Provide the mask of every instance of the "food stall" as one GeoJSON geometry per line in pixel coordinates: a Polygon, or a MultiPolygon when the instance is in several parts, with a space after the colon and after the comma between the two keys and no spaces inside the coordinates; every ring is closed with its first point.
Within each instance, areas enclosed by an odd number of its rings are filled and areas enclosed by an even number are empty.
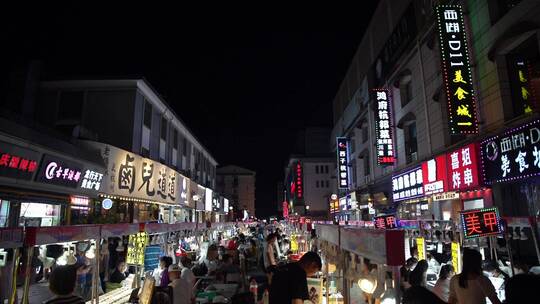
{"type": "Polygon", "coordinates": [[[399,303],[401,296],[399,292],[400,278],[399,267],[405,263],[404,252],[404,230],[390,230],[350,227],[341,227],[340,232],[340,245],[343,251],[345,275],[344,286],[344,292],[345,303],[373,303],[377,299],[384,303],[399,303]]]}
{"type": "Polygon", "coordinates": [[[322,292],[318,293],[323,295],[318,303],[324,303],[331,304],[344,303],[344,258],[340,246],[340,234],[341,230],[338,225],[328,225],[323,224],[315,226],[318,232],[320,253],[323,264],[322,292]]]}
{"type": "Polygon", "coordinates": [[[17,276],[20,255],[23,244],[23,228],[0,228],[0,303],[15,303],[17,276]]]}
{"type": "Polygon", "coordinates": [[[52,297],[49,291],[46,279],[46,271],[54,265],[70,265],[81,264],[82,268],[79,272],[75,290],[76,294],[87,300],[95,300],[98,294],[99,266],[96,258],[100,251],[100,225],[82,225],[78,226],[39,227],[27,227],[25,235],[25,260],[23,264],[25,277],[24,285],[18,296],[22,296],[21,303],[39,303],[52,297]],[[36,282],[34,274],[43,271],[44,276],[42,281],[36,282]],[[36,267],[36,260],[40,260],[42,265],[36,267]]]}

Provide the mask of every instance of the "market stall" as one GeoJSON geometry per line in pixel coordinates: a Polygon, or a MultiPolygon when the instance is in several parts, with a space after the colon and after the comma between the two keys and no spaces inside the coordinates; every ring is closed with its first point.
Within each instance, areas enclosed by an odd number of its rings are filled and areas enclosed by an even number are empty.
{"type": "Polygon", "coordinates": [[[0,228],[0,302],[5,303],[15,303],[17,276],[20,255],[23,244],[23,228],[0,228]]]}
{"type": "MultiPolygon", "coordinates": [[[[344,303],[344,272],[344,259],[340,244],[340,236],[341,228],[336,225],[329,225],[324,224],[316,226],[319,240],[319,245],[320,253],[323,264],[323,275],[320,283],[322,286],[320,294],[322,295],[321,300],[316,303],[326,303],[331,304],[344,303]]],[[[319,284],[319,281],[314,281],[313,285],[319,284]]]]}

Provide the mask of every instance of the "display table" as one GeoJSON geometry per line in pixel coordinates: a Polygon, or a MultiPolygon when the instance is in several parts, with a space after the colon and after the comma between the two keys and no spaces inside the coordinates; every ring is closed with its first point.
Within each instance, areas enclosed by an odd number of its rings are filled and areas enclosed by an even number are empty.
{"type": "MultiPolygon", "coordinates": [[[[131,273],[122,283],[122,287],[118,288],[99,296],[99,304],[121,304],[128,303],[131,294],[133,290],[131,287],[135,276],[131,273]]],[[[86,304],[91,304],[93,301],[87,301],[86,304]]]]}

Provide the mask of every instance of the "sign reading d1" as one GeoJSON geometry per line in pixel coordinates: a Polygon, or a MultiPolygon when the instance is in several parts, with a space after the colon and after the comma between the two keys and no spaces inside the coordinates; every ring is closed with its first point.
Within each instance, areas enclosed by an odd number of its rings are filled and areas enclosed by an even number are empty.
{"type": "Polygon", "coordinates": [[[337,158],[338,180],[338,189],[348,189],[348,143],[347,138],[343,137],[337,137],[336,142],[337,140],[337,158]]]}
{"type": "Polygon", "coordinates": [[[524,178],[540,175],[540,120],[536,120],[517,128],[511,129],[500,135],[486,139],[481,145],[481,155],[483,166],[483,177],[486,184],[491,184],[495,182],[499,182],[512,181],[524,178]]]}
{"type": "Polygon", "coordinates": [[[375,228],[380,229],[394,229],[398,227],[396,216],[392,214],[393,215],[387,215],[379,216],[375,217],[374,222],[374,224],[375,228]]]}
{"type": "Polygon", "coordinates": [[[375,89],[374,91],[377,108],[375,116],[376,122],[375,127],[376,131],[377,149],[377,161],[379,165],[393,165],[395,160],[393,145],[392,127],[391,118],[391,102],[388,90],[384,89],[375,89]]]}
{"type": "Polygon", "coordinates": [[[500,234],[502,232],[500,221],[499,213],[497,208],[493,207],[494,208],[489,208],[469,210],[461,212],[460,216],[465,238],[472,238],[481,237],[500,234]]]}
{"type": "Polygon", "coordinates": [[[452,134],[474,134],[478,133],[478,127],[475,98],[473,88],[472,76],[469,59],[466,32],[464,25],[462,9],[460,5],[438,5],[436,9],[439,37],[439,44],[441,52],[441,60],[444,84],[445,84],[448,109],[449,125],[452,134]]]}

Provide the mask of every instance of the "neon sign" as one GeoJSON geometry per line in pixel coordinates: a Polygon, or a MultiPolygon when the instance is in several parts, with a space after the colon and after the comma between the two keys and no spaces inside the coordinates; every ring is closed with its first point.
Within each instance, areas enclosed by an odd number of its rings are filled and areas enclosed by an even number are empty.
{"type": "Polygon", "coordinates": [[[483,177],[486,184],[491,184],[495,182],[513,181],[534,176],[540,175],[540,120],[536,120],[517,128],[511,129],[500,135],[487,139],[481,143],[481,154],[483,173],[483,177]]]}
{"type": "Polygon", "coordinates": [[[388,90],[384,89],[374,89],[377,106],[377,111],[375,111],[376,128],[377,152],[377,161],[379,165],[393,165],[395,161],[395,158],[393,146],[393,139],[391,117],[391,102],[388,90]]]}
{"type": "Polygon", "coordinates": [[[446,155],[440,155],[435,158],[428,161],[422,163],[422,174],[423,180],[424,194],[427,195],[434,194],[447,191],[447,180],[446,155]]]}
{"type": "Polygon", "coordinates": [[[524,58],[514,58],[509,60],[510,69],[511,71],[509,76],[512,90],[512,97],[514,109],[518,115],[523,114],[531,114],[536,106],[535,103],[535,93],[533,88],[530,83],[531,76],[529,64],[524,58]]]}
{"type": "Polygon", "coordinates": [[[39,173],[38,171],[37,181],[45,183],[76,188],[78,185],[82,177],[82,166],[81,164],[63,159],[49,155],[44,155],[41,166],[39,173]]]}
{"type": "Polygon", "coordinates": [[[420,197],[424,195],[423,188],[423,184],[422,167],[417,167],[409,171],[396,175],[392,177],[393,201],[395,202],[420,197]]]}
{"type": "Polygon", "coordinates": [[[448,185],[449,190],[465,190],[477,187],[479,184],[478,163],[477,158],[477,145],[473,143],[447,154],[448,174],[448,185]]]}
{"type": "Polygon", "coordinates": [[[343,137],[339,137],[335,140],[337,140],[337,153],[338,175],[338,189],[348,189],[348,161],[349,163],[348,154],[348,143],[347,138],[343,137]]]}
{"type": "Polygon", "coordinates": [[[295,166],[295,178],[294,182],[296,191],[296,197],[299,199],[303,198],[303,170],[301,162],[297,162],[295,166]]]}
{"type": "Polygon", "coordinates": [[[464,238],[474,238],[487,236],[500,234],[502,230],[500,220],[498,209],[495,207],[490,208],[478,209],[465,211],[460,213],[461,221],[464,233],[464,238]]]}
{"type": "Polygon", "coordinates": [[[395,215],[382,215],[384,216],[379,216],[375,217],[374,222],[374,224],[375,228],[380,229],[394,229],[398,227],[398,225],[397,220],[395,215]]]}
{"type": "Polygon", "coordinates": [[[441,61],[447,99],[448,111],[448,122],[452,134],[478,134],[478,126],[475,101],[466,34],[464,25],[462,9],[460,5],[438,5],[436,9],[439,37],[439,44],[441,52],[441,61]]]}
{"type": "Polygon", "coordinates": [[[0,176],[20,179],[31,180],[35,171],[37,171],[38,165],[39,153],[34,151],[30,150],[8,143],[0,142],[0,176]]]}

